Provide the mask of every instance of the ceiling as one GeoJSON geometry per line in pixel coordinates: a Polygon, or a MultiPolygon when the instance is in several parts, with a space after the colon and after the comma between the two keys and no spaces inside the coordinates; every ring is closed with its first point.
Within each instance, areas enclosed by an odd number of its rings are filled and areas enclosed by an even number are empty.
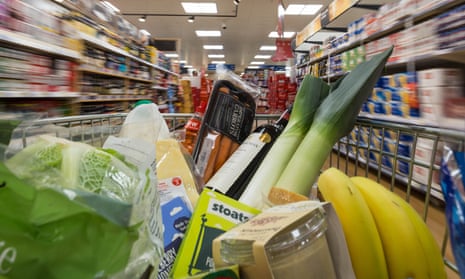
{"type": "MultiPolygon", "coordinates": [[[[187,65],[191,65],[198,70],[206,69],[208,63],[211,63],[212,59],[207,57],[208,54],[224,54],[226,64],[234,64],[237,73],[247,67],[257,54],[273,54],[273,51],[269,52],[259,51],[261,45],[275,45],[275,39],[268,38],[269,33],[276,30],[278,23],[278,0],[241,0],[238,6],[234,5],[233,0],[216,0],[218,12],[218,16],[196,16],[193,23],[187,22],[188,16],[184,11],[179,0],[109,0],[112,4],[119,8],[126,19],[140,29],[145,29],[150,32],[152,37],[158,39],[178,39],[180,43],[178,52],[180,60],[185,60],[187,65]],[[194,30],[221,30],[222,37],[197,37],[194,30]],[[202,49],[204,44],[224,44],[223,51],[202,49]],[[144,23],[138,21],[139,15],[133,14],[149,15],[144,23]]],[[[364,8],[352,8],[327,26],[332,28],[341,27],[346,28],[349,23],[371,11],[364,8]]],[[[298,32],[311,22],[313,16],[286,15],[284,19],[284,31],[291,31],[298,32]]],[[[331,0],[283,0],[284,7],[290,4],[321,4],[326,8],[331,0]]],[[[379,5],[391,2],[395,2],[399,0],[362,0],[357,4],[370,5],[379,5]]],[[[215,2],[215,0],[184,0],[184,2],[215,2]]],[[[267,65],[274,64],[285,64],[285,62],[275,63],[269,59],[264,61],[267,65]]],[[[306,49],[300,45],[299,49],[306,49]]]]}

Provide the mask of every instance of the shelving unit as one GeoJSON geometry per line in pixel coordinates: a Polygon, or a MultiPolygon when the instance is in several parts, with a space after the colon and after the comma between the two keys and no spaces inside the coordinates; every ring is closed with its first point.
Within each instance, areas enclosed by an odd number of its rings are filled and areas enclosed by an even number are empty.
{"type": "MultiPolygon", "coordinates": [[[[62,116],[83,114],[87,113],[85,107],[91,104],[95,107],[101,106],[102,110],[92,110],[93,113],[102,113],[113,112],[107,108],[116,107],[116,112],[127,112],[136,101],[143,100],[149,100],[161,103],[171,102],[167,95],[168,90],[177,91],[179,74],[151,62],[156,60],[149,57],[145,60],[132,54],[131,50],[122,49],[111,44],[102,32],[96,32],[95,36],[79,30],[74,30],[71,37],[62,38],[63,47],[43,41],[30,35],[0,28],[0,64],[19,61],[27,66],[20,65],[25,68],[24,73],[14,73],[13,70],[0,71],[0,78],[4,81],[0,86],[0,98],[2,102],[2,109],[13,111],[32,110],[48,111],[46,107],[42,106],[42,101],[47,100],[51,104],[60,106],[61,112],[55,112],[49,116],[62,116]],[[57,88],[38,90],[33,88],[35,81],[31,80],[27,67],[28,61],[22,55],[36,55],[48,59],[47,74],[37,73],[37,79],[47,77],[53,78],[64,71],[70,76],[65,78],[68,91],[57,88]],[[86,56],[86,48],[92,48],[102,55],[99,59],[92,59],[86,56]],[[57,60],[69,64],[69,68],[63,69],[54,65],[57,60]],[[21,98],[21,104],[17,103],[16,98],[21,98]],[[119,63],[120,68],[113,68],[119,63]]],[[[77,8],[64,6],[74,12],[80,12],[77,8]]],[[[44,79],[43,86],[47,85],[44,79]]],[[[166,105],[161,104],[161,109],[166,105]]]]}
{"type": "MultiPolygon", "coordinates": [[[[392,36],[398,35],[402,39],[399,32],[409,32],[413,28],[426,25],[431,21],[439,21],[439,16],[463,5],[465,1],[461,0],[448,1],[444,0],[419,13],[415,8],[411,14],[407,13],[391,24],[384,26],[376,32],[361,38],[338,45],[329,42],[327,48],[316,57],[304,57],[301,63],[296,65],[297,72],[301,73],[302,77],[309,72],[329,82],[334,81],[343,76],[344,72],[325,72],[330,70],[333,58],[358,48],[363,51],[364,59],[368,59],[377,52],[371,50],[370,45],[386,40],[385,47],[387,48],[392,36]]],[[[424,193],[428,191],[421,180],[427,178],[418,176],[414,168],[423,168],[430,180],[438,172],[439,166],[433,162],[427,165],[417,161],[413,150],[418,148],[416,140],[408,143],[411,148],[410,154],[399,154],[377,146],[373,143],[375,135],[365,135],[368,139],[361,141],[360,138],[347,137],[335,148],[340,156],[346,157],[364,166],[368,169],[378,170],[381,174],[389,176],[395,175],[391,178],[405,185],[410,184],[414,189],[424,193]],[[383,157],[392,159],[396,168],[398,164],[405,164],[404,172],[386,166],[380,158],[383,157]]],[[[393,54],[385,67],[385,74],[410,73],[431,68],[456,68],[465,69],[465,48],[462,41],[458,40],[459,43],[444,47],[438,43],[432,47],[419,48],[409,52],[402,52],[402,47],[409,47],[401,44],[395,46],[393,54]]],[[[372,114],[362,111],[360,115],[360,121],[366,120],[383,123],[396,123],[407,132],[415,132],[415,138],[423,131],[429,131],[439,129],[443,132],[450,132],[451,135],[464,132],[465,126],[465,119],[449,119],[433,125],[429,119],[418,117],[404,117],[393,115],[372,114]]],[[[302,31],[300,41],[302,43],[315,32],[319,31],[323,26],[318,26],[318,18],[302,31]]],[[[443,200],[441,188],[437,185],[428,190],[430,195],[438,200],[443,200]]],[[[356,5],[358,1],[347,1],[346,9],[343,13],[356,5]]],[[[465,21],[457,19],[455,26],[464,26],[465,21]]],[[[415,86],[412,90],[412,94],[418,94],[415,81],[415,86]]],[[[433,34],[440,33],[436,29],[427,31],[433,34]]],[[[434,22],[433,26],[439,26],[440,22],[434,22]]],[[[415,36],[413,31],[407,35],[415,36]]],[[[379,47],[378,52],[385,50],[379,47]]],[[[395,43],[397,38],[393,37],[395,43]]],[[[438,39],[434,37],[431,41],[438,39]]],[[[441,150],[434,150],[435,153],[441,150]]]]}

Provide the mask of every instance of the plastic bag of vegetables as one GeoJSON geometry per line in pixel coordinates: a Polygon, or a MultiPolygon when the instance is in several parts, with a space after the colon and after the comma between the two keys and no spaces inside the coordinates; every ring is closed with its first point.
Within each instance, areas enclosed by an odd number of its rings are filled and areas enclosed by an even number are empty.
{"type": "Polygon", "coordinates": [[[150,220],[142,207],[147,207],[152,201],[157,202],[148,191],[156,182],[147,175],[148,170],[142,170],[128,162],[116,151],[96,148],[86,144],[49,136],[40,136],[38,140],[0,164],[0,199],[0,253],[0,257],[4,262],[0,263],[0,274],[12,279],[17,278],[139,278],[150,265],[157,267],[162,251],[162,240],[153,240],[141,230],[150,220]],[[133,250],[137,243],[139,255],[133,256],[133,250]]]}

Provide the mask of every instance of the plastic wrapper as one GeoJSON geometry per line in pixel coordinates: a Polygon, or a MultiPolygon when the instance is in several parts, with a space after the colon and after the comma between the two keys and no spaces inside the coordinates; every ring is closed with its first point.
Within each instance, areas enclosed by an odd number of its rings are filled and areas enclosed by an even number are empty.
{"type": "MultiPolygon", "coordinates": [[[[153,144],[145,143],[154,150],[150,150],[141,140],[110,137],[112,143],[107,145],[117,149],[104,149],[48,135],[36,135],[22,150],[16,138],[10,142],[5,162],[1,162],[0,171],[1,184],[8,185],[0,189],[0,243],[7,243],[8,267],[4,273],[8,279],[21,278],[148,278],[147,273],[155,278],[157,268],[163,252],[161,215],[156,187],[155,164],[155,148],[153,144]],[[128,157],[125,148],[147,156],[145,162],[130,160],[140,156],[128,157]]],[[[10,130],[3,120],[0,126],[4,129],[10,130]]]]}
{"type": "Polygon", "coordinates": [[[134,138],[138,138],[146,141],[152,143],[156,142],[159,139],[166,139],[171,137],[169,129],[159,110],[157,105],[152,103],[153,104],[143,104],[136,107],[129,112],[121,128],[120,135],[122,137],[134,138]]]}
{"type": "Polygon", "coordinates": [[[208,181],[212,176],[247,137],[251,132],[253,127],[256,108],[256,104],[252,93],[246,91],[227,80],[217,80],[211,93],[194,148],[192,155],[195,163],[204,182],[208,181]]]}
{"type": "Polygon", "coordinates": [[[246,81],[232,71],[228,69],[223,65],[219,64],[216,68],[217,80],[225,80],[231,82],[235,87],[239,88],[244,91],[249,93],[254,99],[258,99],[262,94],[265,94],[258,85],[246,81]]]}
{"type": "Polygon", "coordinates": [[[447,222],[449,229],[450,239],[455,260],[462,278],[465,278],[465,175],[465,152],[455,150],[449,146],[445,146],[443,156],[441,163],[441,185],[446,205],[445,211],[447,222]]]}

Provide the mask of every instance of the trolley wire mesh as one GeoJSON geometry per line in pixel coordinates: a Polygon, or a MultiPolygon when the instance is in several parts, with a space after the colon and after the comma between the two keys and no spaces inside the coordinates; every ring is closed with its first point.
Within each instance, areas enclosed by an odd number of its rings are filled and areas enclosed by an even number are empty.
{"type": "MultiPolygon", "coordinates": [[[[386,187],[393,191],[400,187],[405,199],[410,202],[413,196],[420,199],[422,209],[420,213],[425,222],[429,222],[429,212],[432,208],[442,211],[444,205],[440,188],[437,181],[439,168],[438,160],[443,145],[448,144],[459,150],[465,150],[465,132],[456,130],[420,126],[363,118],[358,118],[352,132],[336,144],[323,169],[333,166],[339,168],[349,175],[358,175],[371,176],[379,182],[384,181],[386,187]],[[428,150],[428,157],[417,153],[420,145],[428,150]],[[417,175],[419,170],[423,172],[417,175]]],[[[45,133],[75,141],[83,142],[96,146],[101,146],[109,135],[118,135],[127,113],[119,113],[42,119],[25,123],[12,137],[13,146],[19,149],[29,144],[37,135],[45,133]]],[[[181,129],[193,114],[186,113],[167,113],[162,115],[171,131],[181,129]]],[[[458,271],[451,256],[447,227],[443,222],[444,236],[442,242],[442,251],[446,265],[458,274],[458,271]]],[[[254,121],[254,127],[275,121],[280,115],[257,114],[254,121]]]]}

